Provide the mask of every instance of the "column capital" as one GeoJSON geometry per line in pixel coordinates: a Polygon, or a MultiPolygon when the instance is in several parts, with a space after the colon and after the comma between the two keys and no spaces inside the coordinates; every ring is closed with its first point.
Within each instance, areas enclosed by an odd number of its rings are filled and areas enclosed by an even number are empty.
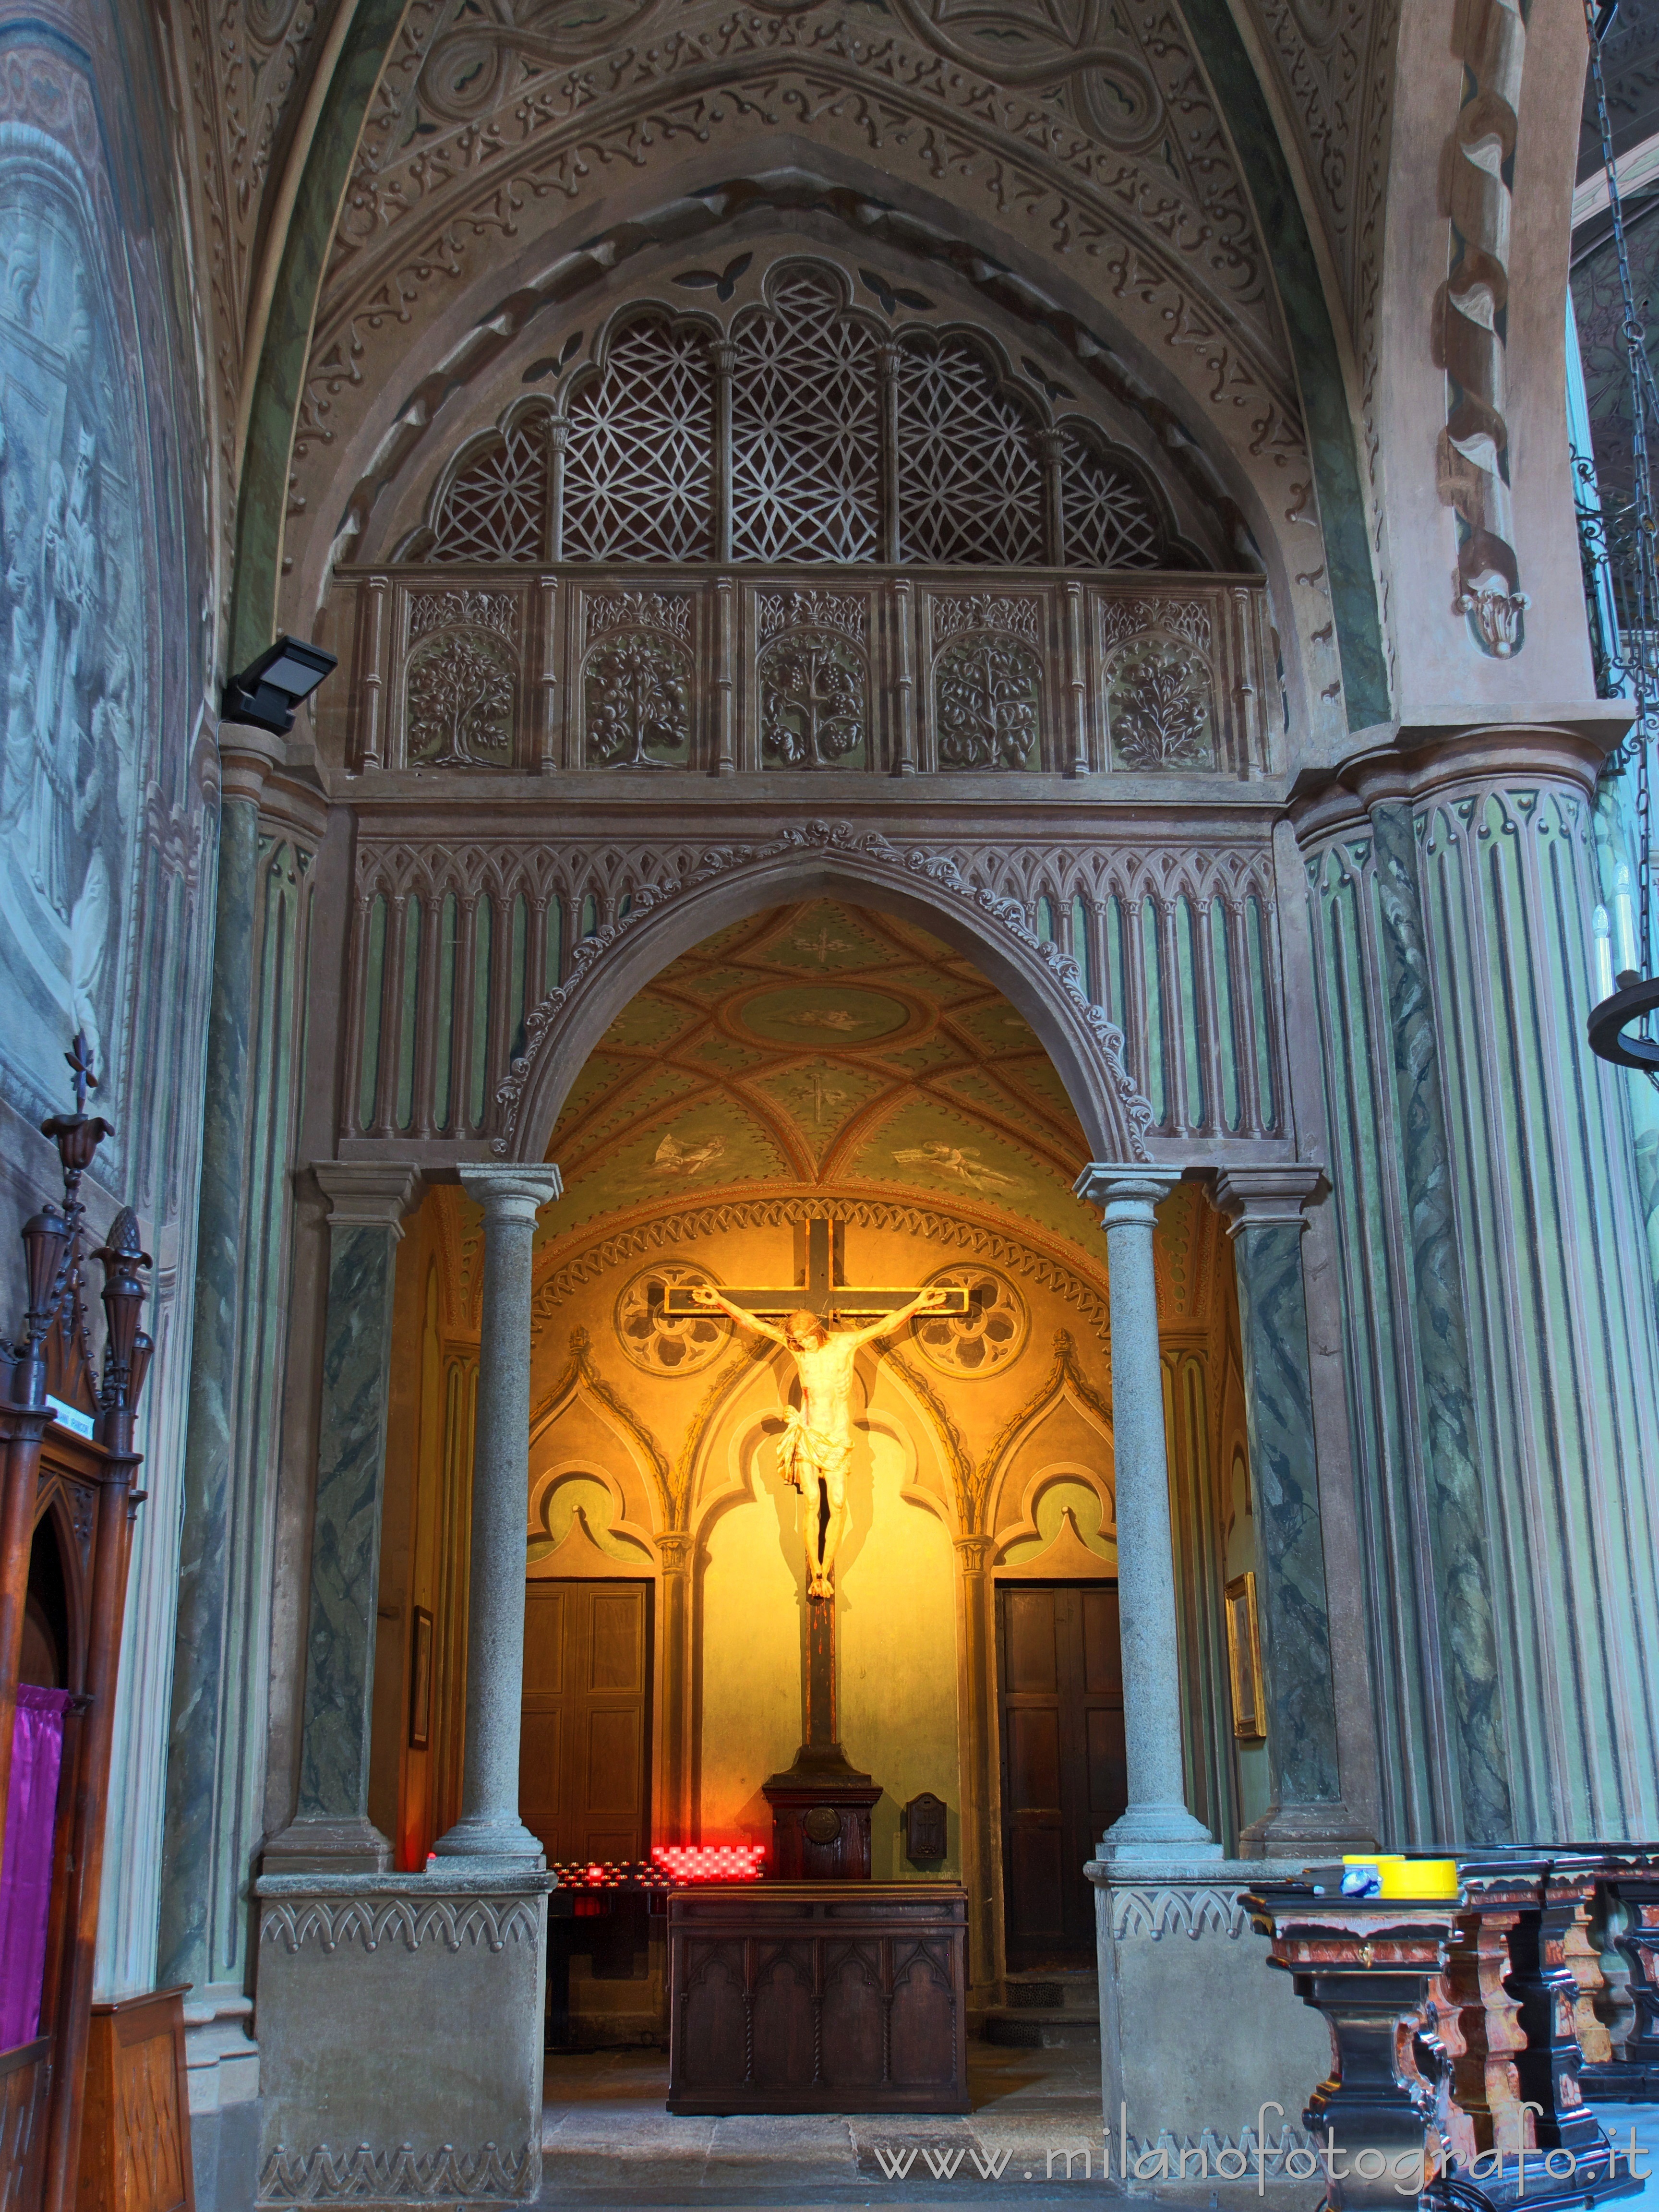
{"type": "Polygon", "coordinates": [[[1217,1209],[1228,1218],[1230,1240],[1242,1232],[1261,1228],[1292,1227],[1299,1231],[1306,1227],[1305,1209],[1325,1183],[1322,1170],[1316,1164],[1237,1166],[1223,1170],[1217,1176],[1212,1192],[1217,1209]]]}
{"type": "Polygon", "coordinates": [[[330,1228],[371,1226],[392,1230],[396,1242],[402,1239],[404,1218],[417,1201],[422,1181],[419,1170],[401,1161],[313,1162],[313,1172],[330,1204],[330,1228]]]}
{"type": "Polygon", "coordinates": [[[684,1530],[659,1531],[656,1539],[661,1569],[664,1575],[681,1575],[690,1573],[697,1540],[693,1532],[684,1530]]]}
{"type": "Polygon", "coordinates": [[[1177,1168],[1160,1168],[1146,1163],[1091,1163],[1081,1170],[1073,1186],[1075,1195],[1103,1207],[1103,1227],[1132,1224],[1152,1226],[1154,1209],[1182,1178],[1182,1170],[1177,1168]]]}
{"type": "Polygon", "coordinates": [[[217,734],[222,795],[225,799],[258,805],[269,775],[286,761],[286,748],[283,739],[246,725],[222,722],[217,734]]]}
{"type": "Polygon", "coordinates": [[[997,1547],[997,1539],[989,1534],[971,1534],[956,1536],[954,1542],[963,1571],[967,1574],[983,1573],[990,1564],[997,1547]]]}
{"type": "Polygon", "coordinates": [[[550,1163],[544,1164],[463,1164],[459,1170],[460,1180],[468,1194],[481,1206],[487,1224],[528,1224],[533,1226],[538,1209],[562,1196],[562,1184],[559,1167],[550,1163]]]}

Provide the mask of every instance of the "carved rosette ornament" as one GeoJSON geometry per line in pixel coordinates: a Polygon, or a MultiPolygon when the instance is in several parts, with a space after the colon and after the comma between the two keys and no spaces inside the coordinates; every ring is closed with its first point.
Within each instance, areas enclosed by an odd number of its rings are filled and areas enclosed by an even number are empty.
{"type": "Polygon", "coordinates": [[[927,1285],[966,1288],[969,1310],[963,1315],[920,1315],[911,1322],[911,1334],[917,1350],[938,1370],[955,1379],[979,1378],[1004,1370],[1020,1355],[1029,1335],[1029,1314],[1020,1293],[1004,1278],[988,1270],[974,1270],[966,1280],[960,1265],[930,1276],[927,1285]]]}
{"type": "Polygon", "coordinates": [[[704,1285],[709,1279],[706,1270],[676,1263],[666,1263],[646,1269],[630,1279],[619,1294],[616,1308],[617,1341],[631,1364],[651,1375],[684,1376],[710,1364],[723,1350],[732,1331],[730,1322],[716,1311],[672,1316],[665,1310],[667,1290],[704,1285]]]}

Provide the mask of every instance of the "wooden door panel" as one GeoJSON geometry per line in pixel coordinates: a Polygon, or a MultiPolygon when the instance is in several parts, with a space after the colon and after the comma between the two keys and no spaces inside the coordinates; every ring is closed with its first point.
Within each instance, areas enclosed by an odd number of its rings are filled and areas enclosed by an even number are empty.
{"type": "Polygon", "coordinates": [[[636,1586],[615,1594],[595,1595],[592,1603],[592,1620],[588,1687],[594,1692],[638,1692],[642,1686],[645,1658],[643,1629],[646,1607],[644,1588],[636,1586]]]}
{"type": "Polygon", "coordinates": [[[585,1802],[589,1812],[638,1814],[641,1798],[640,1745],[641,1717],[638,1707],[589,1711],[585,1802]]]}
{"type": "Polygon", "coordinates": [[[1126,1744],[1121,1705],[1115,1710],[1103,1707],[1085,1711],[1083,1717],[1086,1745],[1089,1821],[1091,1835],[1097,1838],[1122,1810],[1127,1800],[1126,1744]]]}
{"type": "Polygon", "coordinates": [[[1087,1583],[1004,1586],[997,1591],[1006,1963],[1012,1969],[1093,1955],[1093,1897],[1083,1869],[1103,1832],[1122,1811],[1127,1794],[1116,1587],[1087,1583]]]}
{"type": "Polygon", "coordinates": [[[1045,1589],[1006,1592],[1006,1660],[1003,1685],[1006,1695],[1029,1694],[1054,1695],[1058,1690],[1054,1591],[1045,1589]]]}
{"type": "Polygon", "coordinates": [[[1122,1681],[1118,1595],[1115,1586],[1099,1585],[1081,1589],[1083,1624],[1083,1686],[1086,1694],[1122,1698],[1122,1681]]]}
{"type": "Polygon", "coordinates": [[[523,1686],[526,1697],[561,1695],[564,1686],[564,1655],[569,1586],[550,1583],[531,1584],[527,1595],[523,1686]]]}
{"type": "Polygon", "coordinates": [[[1009,1810],[1016,1817],[1030,1811],[1059,1811],[1061,1800],[1060,1770],[1061,1716],[1055,1705],[1046,1710],[1014,1707],[1011,1705],[1007,1716],[1009,1810]]]}
{"type": "Polygon", "coordinates": [[[649,1850],[649,1709],[652,1589],[647,1583],[574,1581],[528,1583],[526,1587],[526,1668],[520,1760],[520,1816],[542,1842],[550,1861],[642,1859],[649,1850]]]}

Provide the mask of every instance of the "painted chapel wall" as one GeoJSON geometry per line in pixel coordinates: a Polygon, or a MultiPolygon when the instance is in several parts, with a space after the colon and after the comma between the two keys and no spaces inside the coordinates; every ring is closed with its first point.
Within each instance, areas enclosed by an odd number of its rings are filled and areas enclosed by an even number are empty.
{"type": "MultiPolygon", "coordinates": [[[[89,1210],[99,1231],[120,1203],[135,1205],[156,1271],[148,1323],[158,1346],[141,1431],[149,1501],[138,1516],[122,1668],[98,1975],[106,1991],[148,1987],[153,1972],[212,898],[217,758],[207,714],[214,603],[193,276],[173,189],[177,164],[148,10],[108,0],[56,2],[0,15],[0,1247],[15,1255],[15,1230],[56,1182],[56,1161],[37,1124],[68,1102],[63,1054],[76,1028],[86,1031],[101,1085],[95,1103],[117,1126],[100,1152],[89,1210]]],[[[3,1276],[8,1311],[20,1304],[15,1264],[3,1276]]]]}

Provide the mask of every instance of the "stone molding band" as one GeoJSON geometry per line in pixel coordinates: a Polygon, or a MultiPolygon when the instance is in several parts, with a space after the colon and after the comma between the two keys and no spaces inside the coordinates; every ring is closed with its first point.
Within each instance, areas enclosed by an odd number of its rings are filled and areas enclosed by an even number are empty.
{"type": "Polygon", "coordinates": [[[1208,1933],[1235,1941],[1251,1925],[1237,1891],[1215,1887],[1121,1887],[1114,1884],[1110,1889],[1111,1934],[1115,1941],[1145,1936],[1156,1942],[1169,1935],[1184,1936],[1194,1941],[1208,1933]]]}
{"type": "Polygon", "coordinates": [[[538,1901],[526,1899],[446,1899],[424,1902],[402,1898],[380,1902],[362,1899],[329,1899],[310,1898],[292,1903],[266,1899],[261,1917],[260,1943],[278,1942],[292,1954],[313,1937],[325,1954],[357,1944],[371,1954],[390,1942],[411,1953],[434,1936],[450,1953],[458,1953],[465,1943],[500,1954],[509,1942],[537,1941],[538,1901]]]}
{"type": "Polygon", "coordinates": [[[365,2143],[336,2154],[325,2142],[304,2152],[278,2145],[269,2156],[260,2177],[258,2203],[261,2206],[374,2198],[415,2203],[447,2201],[522,2203],[538,2191],[541,2178],[540,2143],[528,2141],[517,2154],[504,2154],[493,2140],[471,2153],[447,2144],[434,2153],[418,2154],[406,2142],[394,2150],[376,2152],[365,2143]]]}

